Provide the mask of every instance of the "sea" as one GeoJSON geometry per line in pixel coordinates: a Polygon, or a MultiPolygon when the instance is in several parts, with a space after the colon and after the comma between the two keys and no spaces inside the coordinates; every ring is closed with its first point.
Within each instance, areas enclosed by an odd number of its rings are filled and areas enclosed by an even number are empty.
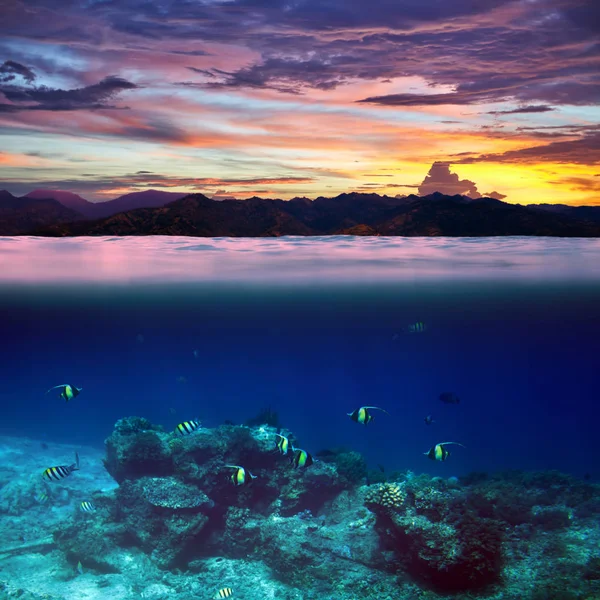
{"type": "Polygon", "coordinates": [[[207,427],[250,422],[266,411],[315,456],[323,450],[345,448],[362,453],[370,468],[447,477],[515,470],[556,470],[592,481],[600,479],[597,455],[600,404],[600,240],[510,237],[498,238],[285,237],[259,239],[160,237],[0,238],[0,435],[102,448],[117,419],[139,415],[168,430],[183,420],[198,419],[207,427]],[[425,453],[438,442],[456,442],[447,461],[430,461],[425,453]],[[65,403],[51,387],[66,384],[84,388],[77,398],[65,403]],[[374,406],[368,427],[355,422],[347,415],[362,406],[374,406]],[[455,394],[458,404],[439,400],[444,392],[455,394]]]}

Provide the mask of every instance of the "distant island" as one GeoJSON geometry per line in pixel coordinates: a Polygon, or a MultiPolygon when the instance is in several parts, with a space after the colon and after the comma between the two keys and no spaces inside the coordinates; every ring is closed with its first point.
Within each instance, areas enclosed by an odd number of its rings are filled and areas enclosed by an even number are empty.
{"type": "Polygon", "coordinates": [[[491,198],[472,199],[461,195],[449,196],[437,192],[423,197],[412,195],[400,197],[361,193],[345,193],[335,197],[299,198],[288,200],[258,198],[213,200],[201,194],[185,194],[151,190],[131,193],[108,202],[91,203],[73,193],[39,190],[20,198],[0,190],[0,235],[30,235],[56,237],[77,236],[134,236],[157,235],[210,237],[258,237],[337,235],[376,236],[531,236],[600,237],[600,206],[534,205],[515,205],[491,198]]]}

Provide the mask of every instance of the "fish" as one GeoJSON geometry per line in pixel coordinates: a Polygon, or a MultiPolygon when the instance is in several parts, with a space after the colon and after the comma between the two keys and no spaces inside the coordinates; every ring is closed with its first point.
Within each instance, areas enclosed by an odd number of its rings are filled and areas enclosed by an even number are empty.
{"type": "Polygon", "coordinates": [[[81,561],[78,561],[77,568],[78,573],[81,575],[85,574],[84,573],[83,567],[81,561]]]}
{"type": "Polygon", "coordinates": [[[64,478],[68,476],[73,472],[80,469],[79,464],[79,458],[78,453],[75,452],[76,462],[68,466],[63,465],[50,467],[44,470],[42,474],[43,478],[49,481],[57,481],[64,478]]]}
{"type": "Polygon", "coordinates": [[[458,404],[460,403],[460,399],[455,393],[451,392],[444,392],[440,394],[439,398],[441,402],[448,404],[458,404]]]}
{"type": "Polygon", "coordinates": [[[433,415],[428,415],[424,418],[424,422],[428,425],[430,425],[435,422],[432,416],[433,415]]]}
{"type": "Polygon", "coordinates": [[[290,450],[290,444],[288,438],[280,434],[275,434],[279,439],[275,441],[276,447],[276,451],[279,451],[283,455],[287,455],[290,450]]]}
{"type": "Polygon", "coordinates": [[[48,501],[49,497],[46,491],[41,491],[37,493],[36,493],[34,497],[34,498],[37,502],[41,504],[45,504],[48,501]]]}
{"type": "Polygon", "coordinates": [[[197,420],[192,420],[181,423],[177,425],[176,430],[181,436],[188,435],[195,431],[201,427],[201,421],[197,420]]]}
{"type": "Polygon", "coordinates": [[[451,444],[459,445],[464,448],[466,447],[460,443],[454,442],[442,442],[444,443],[439,443],[430,448],[430,449],[423,454],[432,460],[439,461],[445,461],[450,455],[450,453],[444,446],[451,444]]]}
{"type": "Polygon", "coordinates": [[[306,468],[313,464],[314,461],[312,455],[304,450],[297,448],[292,448],[293,454],[291,458],[291,463],[295,469],[298,468],[306,468]]]}
{"type": "Polygon", "coordinates": [[[226,587],[221,589],[213,596],[213,600],[219,600],[224,598],[231,597],[233,594],[233,589],[229,587],[226,587]]]}
{"type": "Polygon", "coordinates": [[[422,333],[426,331],[427,330],[427,326],[424,322],[418,321],[419,322],[412,323],[407,326],[405,331],[408,333],[422,333]]]}
{"type": "Polygon", "coordinates": [[[136,340],[138,344],[143,344],[145,340],[145,338],[143,334],[139,333],[136,337],[136,340]]]}
{"type": "Polygon", "coordinates": [[[69,384],[63,384],[52,387],[45,393],[47,393],[55,389],[60,389],[62,390],[59,396],[67,402],[78,396],[81,392],[83,388],[78,388],[69,384]]]}
{"type": "Polygon", "coordinates": [[[194,349],[193,351],[193,355],[195,359],[198,359],[200,355],[200,353],[198,349],[194,349]]]}
{"type": "Polygon", "coordinates": [[[373,420],[374,417],[370,414],[369,410],[378,410],[383,412],[389,415],[387,411],[378,407],[372,406],[366,406],[358,408],[351,413],[346,414],[354,421],[361,424],[366,425],[373,420]]]}
{"type": "Polygon", "coordinates": [[[252,483],[250,482],[258,476],[255,476],[244,468],[238,465],[225,465],[226,467],[235,469],[235,471],[231,477],[232,483],[237,486],[252,483]]]}
{"type": "Polygon", "coordinates": [[[184,384],[188,382],[188,378],[182,375],[181,375],[176,378],[176,383],[180,384],[184,384]]]}
{"type": "Polygon", "coordinates": [[[96,512],[96,508],[94,504],[92,502],[88,501],[82,501],[80,504],[80,511],[88,513],[92,513],[96,512]]]}

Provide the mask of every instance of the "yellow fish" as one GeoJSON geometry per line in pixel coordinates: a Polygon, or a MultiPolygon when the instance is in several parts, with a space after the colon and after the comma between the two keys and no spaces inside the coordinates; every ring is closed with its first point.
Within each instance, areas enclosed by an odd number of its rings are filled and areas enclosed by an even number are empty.
{"type": "Polygon", "coordinates": [[[450,456],[450,452],[445,448],[446,445],[453,444],[458,445],[464,448],[466,447],[460,443],[454,442],[443,442],[435,445],[426,452],[424,454],[432,460],[439,461],[444,461],[450,456]]]}
{"type": "Polygon", "coordinates": [[[45,393],[48,393],[55,389],[61,389],[60,397],[64,399],[67,403],[68,402],[79,395],[83,388],[78,388],[69,384],[61,384],[63,385],[58,385],[51,388],[45,393]]]}

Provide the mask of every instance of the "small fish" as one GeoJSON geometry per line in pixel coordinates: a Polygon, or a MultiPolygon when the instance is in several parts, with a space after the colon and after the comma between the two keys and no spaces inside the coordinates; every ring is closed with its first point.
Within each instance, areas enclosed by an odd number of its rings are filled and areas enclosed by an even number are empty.
{"type": "Polygon", "coordinates": [[[224,598],[231,597],[233,594],[233,589],[229,587],[226,587],[221,589],[213,596],[213,600],[219,600],[224,598]]]}
{"type": "Polygon", "coordinates": [[[427,330],[427,326],[424,322],[418,321],[419,322],[412,323],[407,326],[406,331],[408,333],[422,333],[426,331],[427,330]]]}
{"type": "Polygon", "coordinates": [[[169,410],[169,412],[171,415],[175,415],[176,413],[176,409],[172,407],[170,407],[169,410]]]}
{"type": "Polygon", "coordinates": [[[83,567],[81,561],[78,561],[77,568],[78,573],[81,575],[85,574],[84,573],[83,567]]]}
{"type": "Polygon", "coordinates": [[[389,414],[386,410],[373,406],[365,406],[357,409],[351,413],[346,414],[354,421],[361,424],[366,425],[373,420],[374,417],[370,414],[369,410],[378,410],[383,412],[389,415],[389,414]]]}
{"type": "Polygon", "coordinates": [[[41,491],[36,494],[35,494],[34,498],[37,502],[41,504],[45,504],[48,501],[49,497],[46,491],[41,491]]]}
{"type": "Polygon", "coordinates": [[[306,468],[313,464],[313,457],[307,452],[301,449],[293,448],[292,449],[293,454],[291,458],[291,463],[295,469],[300,468],[306,468]]]}
{"type": "Polygon", "coordinates": [[[193,355],[195,359],[198,359],[200,357],[200,353],[198,349],[194,349],[193,351],[193,355]]]}
{"type": "Polygon", "coordinates": [[[225,465],[226,467],[235,469],[235,471],[231,477],[232,483],[237,486],[239,486],[250,483],[254,479],[257,477],[248,471],[243,467],[236,465],[225,465]]]}
{"type": "Polygon", "coordinates": [[[279,439],[275,441],[276,446],[276,450],[280,452],[283,455],[287,455],[290,449],[290,444],[288,438],[280,434],[275,434],[279,439]]]}
{"type": "Polygon", "coordinates": [[[454,442],[445,442],[437,444],[423,454],[432,460],[439,461],[444,461],[450,456],[450,452],[445,448],[446,445],[453,444],[458,445],[464,448],[466,447],[460,443],[454,442]]]}
{"type": "Polygon", "coordinates": [[[377,464],[377,466],[382,473],[385,473],[385,469],[384,465],[381,464],[377,464]]]}
{"type": "Polygon", "coordinates": [[[400,337],[401,336],[397,333],[394,333],[392,336],[392,341],[397,341],[400,337]]]}
{"type": "Polygon", "coordinates": [[[188,378],[182,375],[181,375],[176,378],[176,382],[179,384],[184,384],[188,382],[188,378]]]}
{"type": "Polygon", "coordinates": [[[92,513],[96,512],[96,508],[94,504],[92,502],[88,501],[82,501],[80,504],[80,511],[88,513],[92,513]]]}
{"type": "Polygon", "coordinates": [[[59,396],[68,402],[79,395],[83,388],[78,388],[69,384],[61,384],[63,385],[58,385],[51,388],[45,393],[48,393],[55,389],[61,389],[61,392],[59,396]]]}
{"type": "Polygon", "coordinates": [[[460,399],[455,393],[451,392],[444,392],[440,394],[439,398],[441,402],[448,404],[458,404],[460,403],[460,399]]]}
{"type": "Polygon", "coordinates": [[[432,416],[433,415],[428,415],[424,418],[424,422],[428,425],[430,425],[435,422],[432,416]]]}
{"type": "Polygon", "coordinates": [[[201,422],[198,420],[192,420],[184,422],[177,425],[176,430],[181,436],[189,435],[190,434],[201,427],[201,422]]]}
{"type": "Polygon", "coordinates": [[[42,474],[43,478],[49,481],[56,481],[64,478],[68,476],[73,472],[79,469],[79,458],[78,453],[75,452],[76,462],[68,466],[63,465],[61,466],[57,466],[46,468],[42,474]]]}
{"type": "Polygon", "coordinates": [[[144,335],[140,333],[141,334],[137,334],[136,339],[137,343],[139,344],[143,344],[145,340],[145,339],[144,335]]]}

